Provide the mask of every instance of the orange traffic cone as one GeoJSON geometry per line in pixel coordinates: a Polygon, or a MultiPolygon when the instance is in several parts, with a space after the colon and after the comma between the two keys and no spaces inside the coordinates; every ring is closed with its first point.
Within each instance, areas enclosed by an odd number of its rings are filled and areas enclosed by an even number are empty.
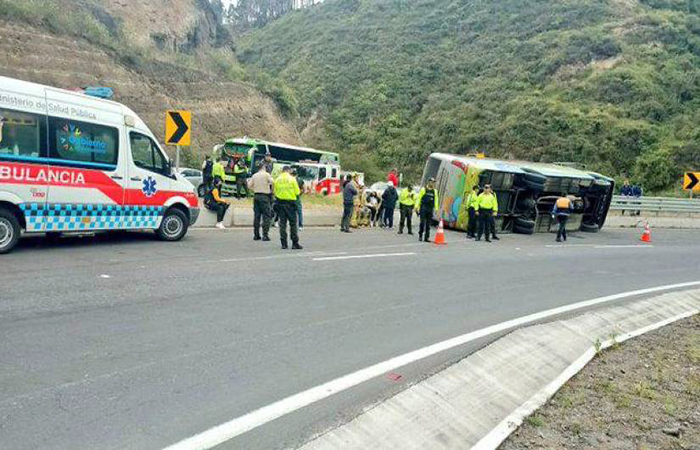
{"type": "Polygon", "coordinates": [[[443,221],[444,220],[440,219],[438,227],[436,236],[434,241],[435,245],[447,245],[445,238],[444,230],[443,221]]]}
{"type": "Polygon", "coordinates": [[[650,228],[648,222],[647,222],[645,226],[645,229],[640,239],[642,242],[651,243],[651,233],[650,228]]]}

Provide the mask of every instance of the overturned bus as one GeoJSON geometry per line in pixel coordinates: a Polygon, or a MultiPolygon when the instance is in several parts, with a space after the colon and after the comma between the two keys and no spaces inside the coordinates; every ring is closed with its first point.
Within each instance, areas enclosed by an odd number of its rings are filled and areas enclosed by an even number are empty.
{"type": "Polygon", "coordinates": [[[567,225],[567,230],[574,231],[596,232],[604,225],[613,195],[614,183],[612,179],[596,173],[559,165],[518,161],[511,161],[437,153],[432,153],[427,161],[422,178],[422,185],[426,185],[428,178],[435,178],[441,204],[435,220],[443,219],[446,226],[455,229],[467,230],[469,215],[463,203],[475,186],[482,187],[490,183],[497,197],[499,208],[496,224],[497,231],[530,234],[537,232],[548,232],[556,229],[551,213],[556,199],[565,194],[573,200],[574,208],[567,225]]]}

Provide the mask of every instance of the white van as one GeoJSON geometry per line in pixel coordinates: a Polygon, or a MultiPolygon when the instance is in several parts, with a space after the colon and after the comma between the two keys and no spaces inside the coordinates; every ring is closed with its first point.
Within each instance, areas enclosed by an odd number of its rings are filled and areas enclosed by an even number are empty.
{"type": "Polygon", "coordinates": [[[170,161],[144,122],[130,109],[120,104],[76,93],[0,76],[0,254],[9,252],[17,243],[21,233],[57,233],[102,230],[133,230],[154,229],[161,239],[169,241],[181,240],[199,215],[198,199],[191,183],[173,172],[170,161]]]}

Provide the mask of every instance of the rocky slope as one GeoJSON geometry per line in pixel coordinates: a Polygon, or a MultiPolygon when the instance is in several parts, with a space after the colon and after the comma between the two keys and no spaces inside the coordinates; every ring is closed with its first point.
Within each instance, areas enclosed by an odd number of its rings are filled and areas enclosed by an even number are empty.
{"type": "Polygon", "coordinates": [[[63,32],[43,19],[35,22],[3,14],[0,3],[0,75],[66,88],[88,86],[109,86],[115,90],[115,100],[123,103],[135,110],[162,141],[164,130],[164,112],[169,109],[184,109],[193,111],[193,150],[200,154],[228,137],[247,135],[299,144],[299,137],[293,125],[283,117],[273,100],[262,94],[254,86],[238,81],[233,81],[219,70],[211,69],[204,64],[196,68],[195,61],[216,61],[213,57],[208,60],[197,55],[230,52],[226,47],[214,49],[222,44],[207,10],[198,8],[195,0],[103,1],[104,9],[98,2],[90,3],[90,9],[78,0],[60,0],[64,6],[80,7],[97,17],[107,30],[120,33],[120,40],[129,46],[128,53],[137,50],[139,60],[132,60],[118,48],[111,48],[86,37],[63,32]],[[160,50],[156,42],[162,43],[166,48],[160,50]]]}

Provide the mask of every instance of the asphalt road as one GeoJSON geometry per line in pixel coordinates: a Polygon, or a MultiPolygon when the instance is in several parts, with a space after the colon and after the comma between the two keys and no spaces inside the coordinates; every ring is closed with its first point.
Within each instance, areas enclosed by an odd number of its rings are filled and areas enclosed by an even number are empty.
{"type": "MultiPolygon", "coordinates": [[[[281,251],[277,242],[253,242],[250,230],[193,230],[182,243],[160,243],[147,234],[62,239],[55,243],[42,239],[26,239],[15,252],[0,259],[0,449],[159,449],[296,393],[395,356],[505,320],[594,297],[653,286],[699,280],[700,233],[688,231],[654,230],[652,246],[639,246],[639,231],[606,230],[598,234],[577,234],[567,244],[553,245],[553,235],[505,236],[495,244],[467,242],[462,234],[448,233],[448,247],[439,247],[383,230],[364,230],[347,236],[329,228],[302,232],[303,252],[281,251]]],[[[400,370],[400,380],[380,377],[243,434],[219,448],[265,449],[294,447],[329,426],[353,416],[364,407],[457,360],[488,341],[484,340],[434,356],[400,370]]]]}

